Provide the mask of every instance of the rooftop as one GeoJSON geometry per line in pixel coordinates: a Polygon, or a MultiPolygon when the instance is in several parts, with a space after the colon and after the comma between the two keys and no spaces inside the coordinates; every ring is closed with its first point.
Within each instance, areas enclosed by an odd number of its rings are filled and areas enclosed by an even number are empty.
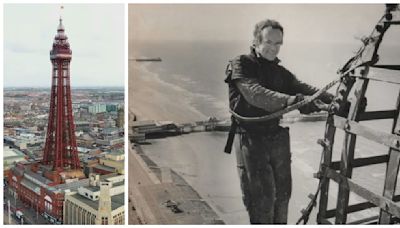
{"type": "Polygon", "coordinates": [[[26,178],[25,178],[21,180],[21,185],[22,185],[38,194],[40,193],[40,188],[37,184],[30,180],[26,178]]]}
{"type": "Polygon", "coordinates": [[[18,150],[13,148],[7,147],[9,146],[4,146],[3,148],[4,154],[4,158],[11,157],[16,157],[14,156],[20,157],[18,156],[24,157],[25,155],[25,154],[18,150]]]}
{"type": "Polygon", "coordinates": [[[102,132],[104,134],[110,134],[119,132],[119,128],[113,127],[115,128],[104,128],[102,132]]]}
{"type": "Polygon", "coordinates": [[[68,189],[72,191],[77,191],[79,187],[88,186],[89,186],[89,179],[88,178],[84,179],[83,179],[75,181],[69,183],[61,184],[54,187],[60,190],[64,191],[68,189]]]}
{"type": "MultiPolygon", "coordinates": [[[[93,192],[99,192],[100,190],[100,186],[86,186],[85,188],[93,192]]],[[[124,185],[124,181],[119,182],[113,183],[112,188],[119,187],[119,186],[123,186],[124,185]]]]}
{"type": "Polygon", "coordinates": [[[47,185],[54,182],[52,182],[52,181],[44,177],[40,174],[33,172],[28,168],[30,167],[25,167],[25,171],[24,176],[41,183],[45,185],[47,185]]]}
{"type": "MultiPolygon", "coordinates": [[[[80,195],[79,193],[71,195],[72,198],[81,202],[87,205],[96,210],[98,210],[99,205],[99,201],[97,200],[94,201],[86,198],[86,197],[80,195]]],[[[111,197],[111,206],[112,210],[118,209],[120,207],[124,207],[124,193],[120,193],[122,194],[115,195],[111,197]]]]}
{"type": "Polygon", "coordinates": [[[115,170],[115,168],[107,166],[100,164],[98,164],[94,166],[95,168],[103,170],[110,172],[114,172],[115,170]]]}

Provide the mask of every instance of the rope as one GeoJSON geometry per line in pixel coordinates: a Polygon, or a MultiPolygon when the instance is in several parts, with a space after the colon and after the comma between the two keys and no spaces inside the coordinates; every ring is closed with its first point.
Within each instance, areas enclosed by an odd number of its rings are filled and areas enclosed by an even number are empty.
{"type": "Polygon", "coordinates": [[[381,79],[369,77],[352,76],[351,76],[352,77],[363,79],[367,79],[372,81],[383,82],[387,83],[392,84],[400,85],[400,82],[396,82],[394,81],[381,79]]]}
{"type": "Polygon", "coordinates": [[[280,117],[281,116],[285,114],[301,107],[308,104],[318,98],[320,95],[328,90],[341,80],[342,76],[341,74],[340,77],[332,81],[313,95],[293,105],[286,107],[286,108],[271,114],[259,117],[245,117],[238,114],[231,109],[229,111],[237,120],[245,122],[260,122],[269,120],[280,117]]]}

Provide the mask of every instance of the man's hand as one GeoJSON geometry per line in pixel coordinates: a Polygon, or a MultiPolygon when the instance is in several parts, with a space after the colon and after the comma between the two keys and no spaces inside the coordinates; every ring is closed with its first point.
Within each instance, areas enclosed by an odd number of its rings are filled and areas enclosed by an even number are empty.
{"type": "MultiPolygon", "coordinates": [[[[324,103],[319,99],[317,99],[299,108],[300,113],[303,114],[309,114],[314,112],[318,112],[322,110],[328,110],[329,105],[324,103]]],[[[301,94],[297,94],[296,96],[292,96],[288,99],[287,104],[287,106],[290,106],[295,104],[299,102],[310,98],[312,96],[305,96],[301,94]]]]}
{"type": "Polygon", "coordinates": [[[314,105],[318,107],[319,109],[324,111],[328,111],[329,106],[330,105],[326,104],[325,103],[318,99],[317,99],[313,101],[314,105]]]}
{"type": "MultiPolygon", "coordinates": [[[[306,105],[302,106],[299,110],[301,114],[308,114],[321,111],[322,110],[326,110],[328,109],[328,105],[321,101],[322,100],[317,99],[311,102],[306,105]]],[[[310,99],[311,96],[304,96],[304,99],[310,99]]]]}

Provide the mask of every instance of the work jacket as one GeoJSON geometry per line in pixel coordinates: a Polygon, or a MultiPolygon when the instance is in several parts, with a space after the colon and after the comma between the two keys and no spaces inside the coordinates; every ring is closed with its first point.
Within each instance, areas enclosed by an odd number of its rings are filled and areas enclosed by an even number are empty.
{"type": "MultiPolygon", "coordinates": [[[[251,47],[251,52],[247,55],[241,55],[233,59],[227,69],[225,82],[229,84],[229,101],[230,109],[242,116],[249,117],[258,117],[267,115],[284,108],[287,106],[287,102],[290,97],[300,93],[304,95],[312,95],[318,91],[318,89],[299,80],[288,70],[279,64],[280,61],[277,57],[274,61],[270,61],[262,57],[257,56],[254,47],[251,47]],[[248,91],[250,95],[244,96],[237,86],[244,86],[248,91]],[[254,103],[260,103],[259,107],[255,106],[254,103]]],[[[278,126],[279,122],[278,118],[261,123],[238,124],[246,127],[259,129],[264,127],[267,129],[273,127],[278,126]]],[[[324,94],[319,98],[326,103],[330,103],[332,98],[329,94],[324,94]]]]}

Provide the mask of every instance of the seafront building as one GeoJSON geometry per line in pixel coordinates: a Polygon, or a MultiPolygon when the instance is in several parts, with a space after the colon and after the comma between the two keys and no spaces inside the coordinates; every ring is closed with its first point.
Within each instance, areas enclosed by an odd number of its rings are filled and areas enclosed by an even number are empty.
{"type": "Polygon", "coordinates": [[[79,187],[77,192],[70,192],[66,193],[64,203],[64,219],[63,217],[64,224],[90,224],[103,225],[107,224],[118,225],[124,224],[124,176],[111,174],[100,177],[99,175],[91,175],[89,178],[89,185],[79,187]]]}

